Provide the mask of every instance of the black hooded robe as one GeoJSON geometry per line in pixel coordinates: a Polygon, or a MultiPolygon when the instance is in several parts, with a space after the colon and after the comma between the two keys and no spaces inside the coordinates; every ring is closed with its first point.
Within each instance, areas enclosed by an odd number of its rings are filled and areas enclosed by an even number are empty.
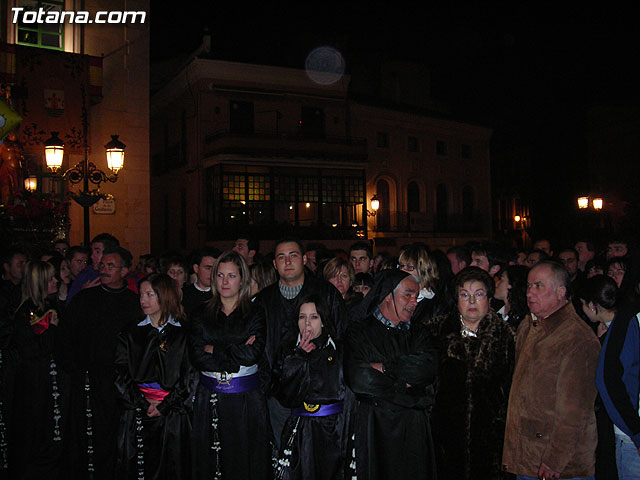
{"type": "Polygon", "coordinates": [[[116,473],[118,479],[138,479],[138,472],[144,472],[144,479],[165,479],[186,480],[190,478],[190,414],[195,376],[188,359],[187,338],[182,327],[167,322],[161,331],[149,324],[132,326],[120,333],[116,354],[116,388],[121,408],[121,414],[118,435],[118,457],[116,473]],[[138,385],[157,383],[162,389],[170,392],[157,407],[162,416],[150,418],[146,415],[149,404],[138,385]]]}
{"type": "Polygon", "coordinates": [[[434,402],[434,385],[437,367],[437,349],[427,329],[419,321],[396,328],[386,327],[374,314],[381,302],[408,275],[404,272],[390,270],[381,272],[372,291],[367,297],[369,315],[349,329],[345,354],[345,375],[346,383],[356,395],[357,402],[353,422],[353,433],[355,437],[356,473],[359,480],[392,479],[435,479],[435,462],[428,409],[434,402]],[[384,365],[385,373],[381,373],[369,364],[380,362],[384,365]]]}
{"type": "Polygon", "coordinates": [[[282,478],[287,480],[300,479],[329,480],[340,480],[345,478],[350,458],[347,451],[348,437],[348,421],[353,403],[353,394],[345,387],[343,372],[343,349],[341,344],[335,341],[324,331],[314,342],[316,348],[308,353],[296,346],[294,342],[286,342],[281,351],[278,364],[273,373],[273,393],[283,406],[292,409],[304,409],[305,404],[312,409],[317,405],[326,406],[342,402],[342,412],[324,416],[299,416],[292,412],[285,424],[281,438],[280,461],[289,462],[283,469],[282,478]]]}
{"type": "MultiPolygon", "coordinates": [[[[192,436],[193,480],[215,478],[217,457],[222,479],[271,479],[271,454],[269,441],[268,416],[263,384],[259,389],[235,393],[213,393],[201,379],[197,386],[194,407],[192,436]],[[218,441],[220,450],[216,453],[218,441]]],[[[264,369],[265,323],[264,313],[259,306],[253,305],[252,311],[244,315],[239,306],[229,316],[221,311],[214,316],[205,304],[195,310],[189,328],[190,356],[193,366],[200,371],[237,373],[241,366],[250,367],[257,364],[259,372],[264,369]],[[213,345],[213,353],[205,353],[205,345],[213,345]],[[245,344],[252,335],[256,340],[251,344],[245,344]]]]}

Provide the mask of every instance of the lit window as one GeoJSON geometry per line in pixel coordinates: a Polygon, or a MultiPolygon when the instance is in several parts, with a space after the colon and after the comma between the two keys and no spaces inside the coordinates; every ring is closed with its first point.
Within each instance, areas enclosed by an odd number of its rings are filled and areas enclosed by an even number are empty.
{"type": "Polygon", "coordinates": [[[20,13],[17,26],[17,43],[23,45],[28,45],[51,49],[60,50],[64,50],[64,23],[25,23],[22,18],[26,12],[37,12],[41,9],[47,12],[53,11],[62,12],[64,9],[64,1],[49,0],[45,2],[36,0],[19,0],[17,6],[25,8],[20,13]]]}

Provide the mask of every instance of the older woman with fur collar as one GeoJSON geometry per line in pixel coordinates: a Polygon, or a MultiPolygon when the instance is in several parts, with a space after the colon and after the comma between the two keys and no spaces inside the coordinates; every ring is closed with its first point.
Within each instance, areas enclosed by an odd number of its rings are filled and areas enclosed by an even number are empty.
{"type": "Polygon", "coordinates": [[[434,436],[438,466],[438,477],[448,479],[489,479],[500,478],[501,459],[508,397],[514,363],[514,332],[510,326],[490,309],[489,303],[494,290],[494,282],[486,272],[476,267],[466,267],[454,279],[454,290],[457,301],[457,311],[447,316],[436,317],[426,323],[437,339],[440,347],[439,372],[435,404],[433,412],[434,436]]]}

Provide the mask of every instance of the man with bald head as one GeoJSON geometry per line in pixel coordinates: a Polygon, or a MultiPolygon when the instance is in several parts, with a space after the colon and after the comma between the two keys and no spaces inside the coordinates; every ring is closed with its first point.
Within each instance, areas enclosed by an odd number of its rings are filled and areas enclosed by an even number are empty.
{"type": "Polygon", "coordinates": [[[433,448],[430,432],[428,408],[433,404],[437,356],[434,342],[422,323],[410,320],[416,307],[419,289],[418,278],[399,270],[386,270],[377,274],[375,283],[366,300],[369,304],[366,318],[353,324],[348,333],[345,354],[345,382],[356,395],[357,402],[354,420],[356,473],[359,479],[434,479],[433,448]]]}
{"type": "Polygon", "coordinates": [[[568,298],[569,275],[562,264],[549,260],[543,260],[532,268],[528,275],[527,300],[531,315],[521,322],[516,336],[516,362],[509,400],[503,455],[503,470],[517,475],[518,480],[541,479],[593,479],[595,468],[595,451],[597,439],[594,403],[596,392],[594,380],[600,346],[592,331],[578,316],[568,298]]]}

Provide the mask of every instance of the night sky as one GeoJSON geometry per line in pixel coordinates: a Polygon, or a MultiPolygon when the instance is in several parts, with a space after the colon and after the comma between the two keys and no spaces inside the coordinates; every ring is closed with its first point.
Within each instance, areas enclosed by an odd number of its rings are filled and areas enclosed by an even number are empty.
{"type": "MultiPolygon", "coordinates": [[[[492,152],[493,169],[497,172],[494,190],[504,187],[500,172],[508,172],[513,187],[530,196],[540,210],[545,211],[553,205],[571,203],[573,196],[588,180],[583,164],[585,149],[584,114],[592,104],[640,105],[640,32],[635,11],[618,9],[612,4],[590,7],[583,3],[571,6],[538,2],[533,6],[524,6],[517,2],[505,2],[503,6],[469,5],[424,5],[416,7],[417,2],[298,2],[274,3],[212,2],[209,11],[163,13],[152,10],[152,60],[167,59],[195,49],[199,44],[201,31],[207,26],[211,32],[214,57],[227,60],[304,68],[305,55],[319,45],[330,45],[341,51],[347,62],[347,72],[380,59],[413,61],[426,64],[431,71],[432,95],[438,102],[448,105],[455,119],[493,127],[492,152]]],[[[557,226],[538,222],[540,228],[553,230],[557,226]]]]}

